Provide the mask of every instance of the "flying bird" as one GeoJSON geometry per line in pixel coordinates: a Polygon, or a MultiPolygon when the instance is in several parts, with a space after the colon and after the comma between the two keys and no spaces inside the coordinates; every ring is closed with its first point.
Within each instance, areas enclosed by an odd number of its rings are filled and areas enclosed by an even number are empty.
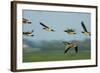
{"type": "Polygon", "coordinates": [[[67,33],[71,35],[72,35],[76,34],[75,30],[71,29],[67,29],[63,31],[67,33]]]}
{"type": "Polygon", "coordinates": [[[75,49],[75,52],[78,53],[78,46],[76,44],[69,42],[63,42],[65,46],[65,49],[64,54],[68,52],[69,49],[75,49]]]}
{"type": "Polygon", "coordinates": [[[31,36],[35,36],[33,34],[33,30],[30,32],[23,32],[23,35],[31,36]]]}
{"type": "Polygon", "coordinates": [[[23,18],[22,21],[24,24],[31,24],[32,22],[25,18],[23,18]]]}
{"type": "Polygon", "coordinates": [[[50,32],[54,32],[55,30],[47,26],[41,22],[39,23],[45,28],[42,28],[46,31],[50,32]]]}
{"type": "Polygon", "coordinates": [[[82,20],[81,24],[83,28],[84,31],[82,31],[83,34],[87,36],[90,36],[91,34],[92,33],[88,32],[85,26],[83,21],[82,20]]]}

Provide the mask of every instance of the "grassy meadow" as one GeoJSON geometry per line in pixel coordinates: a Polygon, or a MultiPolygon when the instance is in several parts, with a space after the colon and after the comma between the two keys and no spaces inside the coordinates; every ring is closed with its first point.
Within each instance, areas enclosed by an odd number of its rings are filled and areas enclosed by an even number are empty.
{"type": "Polygon", "coordinates": [[[46,61],[55,61],[68,60],[77,60],[90,59],[90,53],[88,52],[81,52],[77,54],[73,53],[73,54],[69,52],[69,53],[66,54],[62,53],[35,53],[25,54],[23,57],[23,62],[33,62],[46,61]]]}
{"type": "MultiPolygon", "coordinates": [[[[75,53],[75,49],[71,49],[66,53],[64,55],[65,48],[64,44],[60,41],[43,41],[38,43],[31,41],[24,40],[24,44],[26,44],[30,46],[31,46],[31,48],[27,47],[23,47],[23,62],[32,62],[47,61],[54,61],[69,60],[77,60],[90,59],[91,57],[90,40],[78,41],[77,40],[78,48],[78,53],[75,53]]],[[[77,41],[73,41],[71,42],[75,42],[77,41]]]]}

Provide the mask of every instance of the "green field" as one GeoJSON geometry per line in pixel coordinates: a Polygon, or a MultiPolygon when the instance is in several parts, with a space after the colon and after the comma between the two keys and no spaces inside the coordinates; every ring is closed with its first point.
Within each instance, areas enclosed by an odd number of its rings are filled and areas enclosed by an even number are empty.
{"type": "Polygon", "coordinates": [[[23,62],[33,62],[46,61],[55,61],[68,60],[77,60],[90,59],[91,58],[90,53],[91,52],[81,52],[76,54],[74,53],[66,53],[68,54],[60,53],[33,53],[23,54],[23,62]]]}

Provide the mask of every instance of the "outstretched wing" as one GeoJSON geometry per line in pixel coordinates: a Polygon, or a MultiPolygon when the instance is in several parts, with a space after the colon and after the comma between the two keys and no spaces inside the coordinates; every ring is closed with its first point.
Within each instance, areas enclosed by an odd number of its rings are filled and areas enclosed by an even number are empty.
{"type": "Polygon", "coordinates": [[[30,21],[26,23],[30,24],[33,22],[30,21]]]}
{"type": "Polygon", "coordinates": [[[87,30],[84,24],[84,22],[81,22],[82,26],[85,32],[86,31],[87,33],[87,30]]]}
{"type": "Polygon", "coordinates": [[[23,17],[23,21],[28,21],[28,19],[24,18],[23,17]]]}
{"type": "Polygon", "coordinates": [[[64,42],[66,41],[62,42],[64,43],[64,45],[72,44],[69,42],[64,42]]]}
{"type": "Polygon", "coordinates": [[[69,46],[64,52],[64,54],[67,53],[70,48],[69,46]]]}
{"type": "Polygon", "coordinates": [[[30,34],[30,32],[23,32],[23,34],[30,34]]]}
{"type": "Polygon", "coordinates": [[[30,34],[34,32],[33,30],[30,32],[23,32],[23,34],[30,34]]]}
{"type": "Polygon", "coordinates": [[[24,19],[23,17],[22,22],[26,24],[26,23],[31,24],[32,22],[25,18],[24,19]]]}
{"type": "Polygon", "coordinates": [[[75,30],[73,29],[68,29],[67,31],[71,32],[75,32],[75,30]]]}
{"type": "Polygon", "coordinates": [[[75,47],[75,52],[78,53],[78,46],[75,47]]]}
{"type": "Polygon", "coordinates": [[[44,27],[49,28],[49,27],[45,25],[41,22],[39,23],[44,27]]]}

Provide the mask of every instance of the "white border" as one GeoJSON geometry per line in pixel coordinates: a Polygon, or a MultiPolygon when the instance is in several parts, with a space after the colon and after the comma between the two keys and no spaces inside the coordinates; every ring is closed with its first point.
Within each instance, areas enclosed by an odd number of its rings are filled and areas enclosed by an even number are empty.
{"type": "Polygon", "coordinates": [[[17,69],[30,69],[35,68],[33,69],[38,68],[43,68],[58,67],[62,67],[67,66],[65,67],[72,66],[76,66],[91,65],[95,65],[96,61],[95,63],[96,51],[96,47],[95,49],[96,45],[96,35],[95,37],[96,31],[95,32],[96,28],[95,30],[96,26],[96,23],[95,25],[96,21],[96,15],[95,17],[96,13],[94,12],[96,12],[94,8],[89,8],[73,7],[66,7],[52,6],[36,5],[21,4],[17,4],[17,69]],[[72,12],[86,12],[91,13],[91,35],[92,33],[91,38],[92,41],[91,42],[91,59],[89,60],[82,60],[66,61],[58,61],[44,62],[40,63],[42,62],[27,63],[22,63],[22,22],[19,23],[20,20],[22,20],[22,9],[37,10],[42,10],[57,11],[65,11],[69,12],[67,11],[72,12]]]}

